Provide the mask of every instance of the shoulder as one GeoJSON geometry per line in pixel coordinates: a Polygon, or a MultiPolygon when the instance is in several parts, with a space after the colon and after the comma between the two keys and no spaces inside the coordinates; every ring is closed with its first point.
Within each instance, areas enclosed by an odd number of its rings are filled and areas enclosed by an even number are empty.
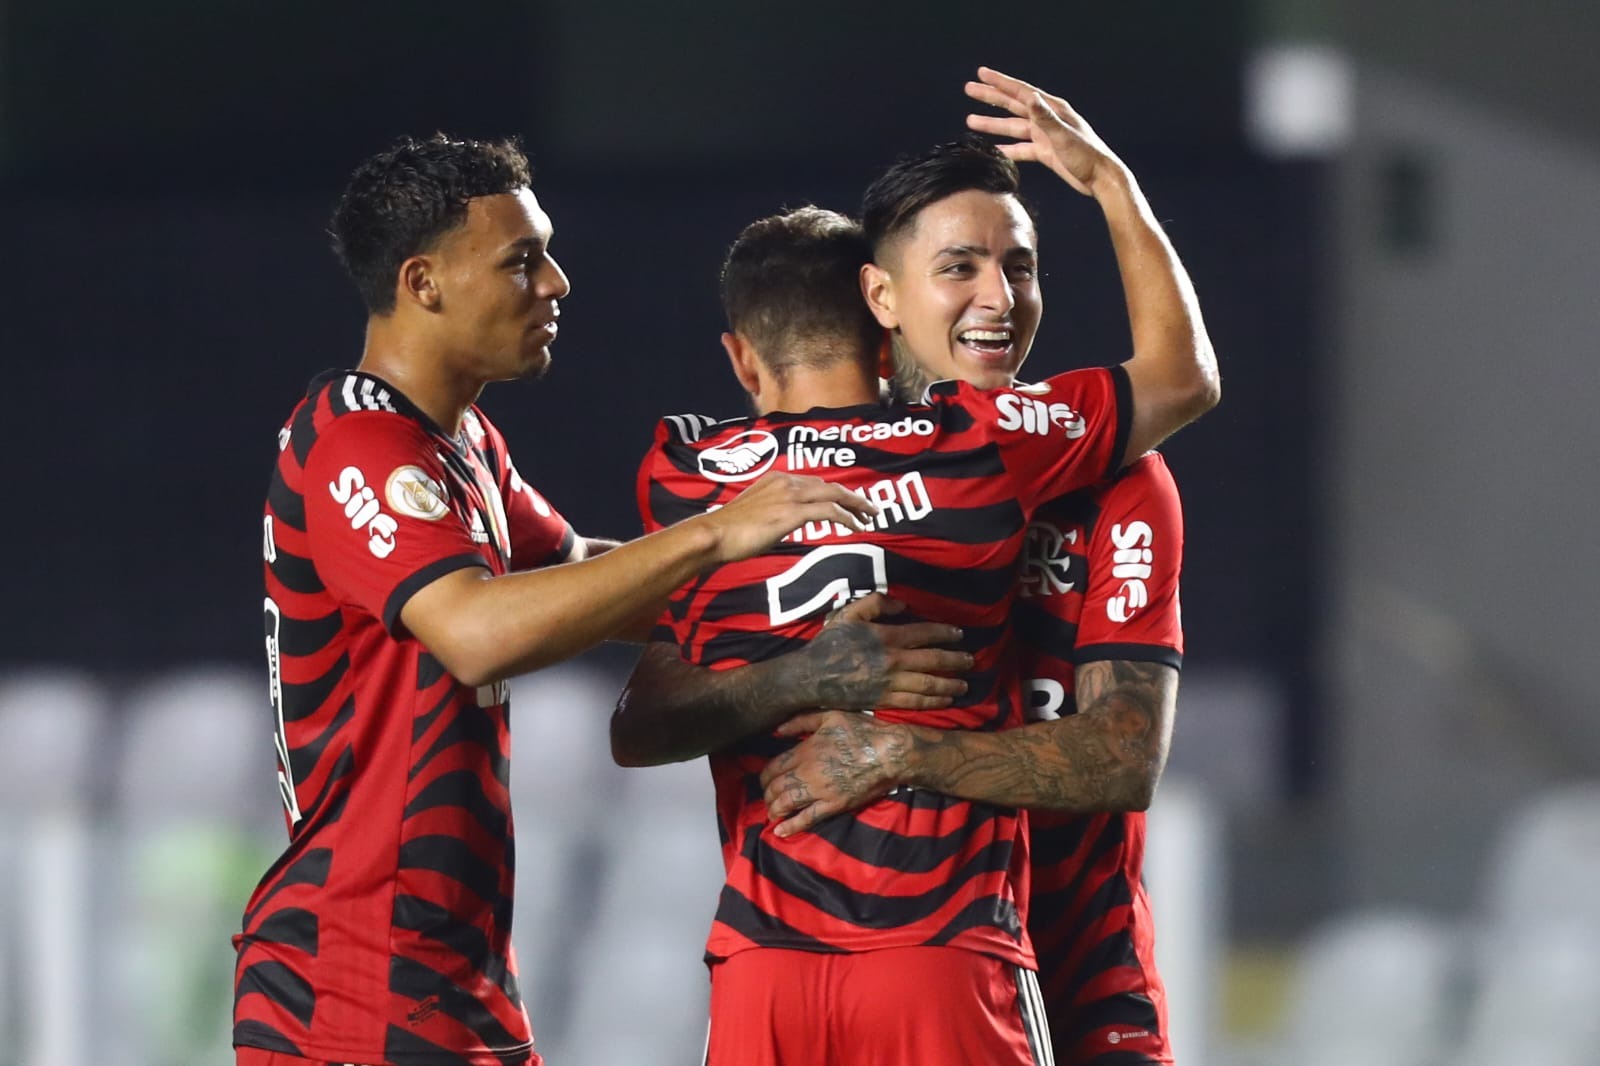
{"type": "Polygon", "coordinates": [[[1159,452],[1150,451],[1127,466],[1121,473],[1101,487],[1096,494],[1103,500],[1124,499],[1131,501],[1179,501],[1178,488],[1169,467],[1159,452]]]}
{"type": "Polygon", "coordinates": [[[693,443],[713,434],[721,422],[710,416],[700,414],[685,413],[664,416],[658,423],[655,438],[657,443],[668,444],[693,443]]]}
{"type": "Polygon", "coordinates": [[[388,457],[397,453],[433,456],[434,444],[427,428],[409,411],[406,401],[386,388],[379,380],[366,375],[349,373],[325,377],[308,395],[306,403],[314,412],[314,439],[308,447],[307,464],[316,459],[327,461],[335,455],[372,453],[388,457]]]}

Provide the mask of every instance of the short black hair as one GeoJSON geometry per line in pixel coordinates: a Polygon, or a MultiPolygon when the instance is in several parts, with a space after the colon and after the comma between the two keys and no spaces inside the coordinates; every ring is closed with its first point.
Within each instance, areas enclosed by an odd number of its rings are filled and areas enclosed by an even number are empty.
{"type": "Polygon", "coordinates": [[[395,287],[399,266],[408,258],[429,249],[439,237],[464,221],[471,198],[510,193],[530,184],[530,166],[516,139],[487,141],[457,140],[439,132],[427,140],[405,137],[357,166],[337,204],[329,228],[335,253],[371,313],[387,314],[395,308],[395,287]]]}
{"type": "Polygon", "coordinates": [[[748,337],[769,369],[783,381],[791,368],[801,364],[815,366],[835,359],[842,344],[854,358],[875,359],[883,332],[866,304],[859,283],[859,270],[870,258],[870,247],[859,224],[836,212],[809,205],[757,220],[742,231],[729,250],[722,269],[721,294],[730,330],[748,337]]]}
{"type": "Polygon", "coordinates": [[[912,227],[923,208],[960,192],[976,190],[1016,196],[1031,220],[1035,217],[1031,206],[1021,200],[1018,166],[989,141],[971,134],[956,141],[940,144],[917,156],[902,156],[869,185],[863,196],[860,218],[875,257],[888,242],[912,227]]]}

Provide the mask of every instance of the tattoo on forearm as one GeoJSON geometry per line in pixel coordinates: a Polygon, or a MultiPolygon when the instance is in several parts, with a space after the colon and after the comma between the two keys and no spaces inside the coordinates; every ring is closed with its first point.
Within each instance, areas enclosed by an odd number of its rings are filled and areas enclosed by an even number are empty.
{"type": "Polygon", "coordinates": [[[1144,809],[1148,805],[1166,758],[1177,685],[1177,671],[1160,664],[1119,661],[1090,663],[1079,667],[1077,682],[1079,713],[1057,720],[993,734],[917,729],[913,759],[920,784],[968,797],[1019,806],[1088,811],[1144,809]]]}

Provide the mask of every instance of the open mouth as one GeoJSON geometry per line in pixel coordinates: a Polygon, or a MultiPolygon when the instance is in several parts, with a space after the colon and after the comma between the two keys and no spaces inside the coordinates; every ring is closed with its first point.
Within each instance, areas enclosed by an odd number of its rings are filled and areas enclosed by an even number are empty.
{"type": "Polygon", "coordinates": [[[1011,353],[1013,341],[1013,330],[1007,327],[965,329],[957,335],[958,343],[989,361],[1003,358],[1011,353]]]}

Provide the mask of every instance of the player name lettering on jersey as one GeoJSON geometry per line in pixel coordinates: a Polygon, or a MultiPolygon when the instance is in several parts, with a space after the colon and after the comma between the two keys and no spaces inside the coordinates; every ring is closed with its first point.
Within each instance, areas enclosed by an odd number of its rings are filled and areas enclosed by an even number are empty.
{"type": "MultiPolygon", "coordinates": [[[[897,478],[885,478],[852,491],[878,506],[880,512],[870,523],[868,531],[882,531],[898,523],[926,518],[934,509],[920,471],[912,471],[897,478]]],[[[856,536],[857,529],[826,521],[808,523],[783,538],[787,543],[806,543],[836,537],[856,536]]]]}
{"type": "Polygon", "coordinates": [[[396,547],[395,535],[399,526],[394,518],[383,511],[372,488],[367,485],[363,472],[355,466],[347,466],[341,470],[337,480],[328,483],[328,491],[335,502],[341,504],[352,529],[358,531],[365,530],[369,535],[368,548],[374,556],[380,559],[388,557],[396,547]]]}
{"type": "Polygon", "coordinates": [[[1118,594],[1108,599],[1106,609],[1109,620],[1120,624],[1128,621],[1135,612],[1149,604],[1149,595],[1146,583],[1153,573],[1153,530],[1144,521],[1136,521],[1125,527],[1120,524],[1114,525],[1109,535],[1114,546],[1112,576],[1123,582],[1118,594]]]}
{"type": "Polygon", "coordinates": [[[995,398],[995,406],[1000,416],[996,424],[1003,430],[1027,432],[1047,436],[1059,428],[1068,439],[1078,439],[1088,431],[1085,417],[1065,403],[1049,403],[1006,391],[995,398]]]}

